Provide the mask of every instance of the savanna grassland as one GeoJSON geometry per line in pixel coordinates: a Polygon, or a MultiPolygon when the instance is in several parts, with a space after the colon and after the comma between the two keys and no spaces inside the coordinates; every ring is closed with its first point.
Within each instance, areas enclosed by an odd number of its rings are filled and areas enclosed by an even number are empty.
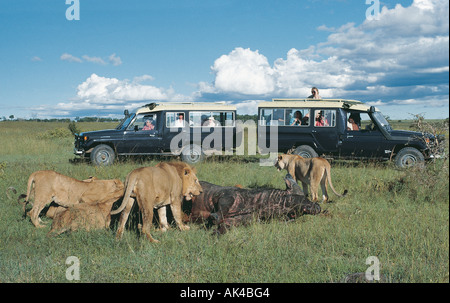
{"type": "MultiPolygon", "coordinates": [[[[73,149],[73,137],[67,127],[68,123],[54,122],[6,121],[0,124],[0,282],[69,282],[66,278],[66,258],[76,256],[80,261],[80,282],[293,282],[341,282],[349,274],[365,272],[368,267],[365,260],[371,255],[380,260],[382,280],[386,282],[449,282],[449,175],[448,160],[429,162],[423,170],[396,170],[391,163],[332,161],[332,175],[334,187],[340,192],[348,188],[349,194],[344,198],[339,198],[330,193],[332,203],[321,205],[326,212],[316,216],[304,216],[292,221],[275,220],[268,222],[255,222],[250,225],[234,228],[221,237],[217,237],[200,225],[190,224],[191,231],[181,232],[174,227],[165,233],[152,229],[152,235],[162,243],[153,244],[140,237],[134,223],[140,220],[136,212],[121,241],[115,239],[115,225],[111,229],[92,232],[79,231],[47,238],[52,219],[42,218],[48,226],[42,229],[35,228],[28,218],[24,218],[16,196],[26,192],[28,175],[37,170],[49,169],[79,179],[95,176],[100,179],[120,178],[124,182],[127,174],[137,167],[154,165],[167,158],[124,158],[109,167],[95,167],[87,163],[74,160],[73,149]],[[17,194],[6,191],[10,187],[15,187],[17,194]]],[[[261,167],[257,158],[248,157],[210,158],[196,166],[198,179],[225,186],[240,184],[246,187],[267,186],[284,189],[284,172],[279,172],[273,167],[261,167]]],[[[83,131],[113,127],[115,123],[78,123],[77,127],[83,131]]]]}

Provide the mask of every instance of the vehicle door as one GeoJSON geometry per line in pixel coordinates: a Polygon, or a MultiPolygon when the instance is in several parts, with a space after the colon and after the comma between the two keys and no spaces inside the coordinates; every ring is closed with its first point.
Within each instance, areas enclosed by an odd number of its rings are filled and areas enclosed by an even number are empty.
{"type": "Polygon", "coordinates": [[[352,111],[342,111],[343,116],[345,119],[345,130],[343,135],[341,135],[341,139],[339,151],[341,156],[351,158],[351,157],[360,158],[373,158],[386,157],[390,156],[385,154],[384,148],[386,140],[384,136],[370,117],[368,113],[352,111]]]}
{"type": "Polygon", "coordinates": [[[161,150],[161,145],[162,133],[161,131],[162,125],[160,117],[160,113],[149,113],[147,114],[142,114],[136,115],[135,119],[128,126],[124,133],[122,142],[117,146],[118,154],[150,154],[159,153],[161,150]]]}
{"type": "Polygon", "coordinates": [[[339,137],[337,129],[337,118],[336,120],[337,110],[335,109],[313,109],[314,119],[312,119],[313,125],[312,134],[315,139],[315,143],[317,144],[317,153],[334,153],[338,151],[339,137]]]}

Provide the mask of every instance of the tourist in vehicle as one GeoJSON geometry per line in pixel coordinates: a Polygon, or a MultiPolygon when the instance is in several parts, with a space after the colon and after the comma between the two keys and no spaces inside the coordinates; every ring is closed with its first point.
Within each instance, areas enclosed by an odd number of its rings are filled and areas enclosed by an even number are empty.
{"type": "Polygon", "coordinates": [[[178,114],[178,118],[175,122],[174,126],[177,127],[183,127],[185,126],[184,113],[180,113],[178,114]]]}
{"type": "Polygon", "coordinates": [[[319,90],[315,87],[314,86],[311,90],[312,95],[309,96],[308,99],[321,99],[321,96],[319,94],[319,90]]]}
{"type": "Polygon", "coordinates": [[[355,122],[351,116],[348,120],[347,126],[347,130],[356,131],[360,130],[359,129],[358,125],[355,122]]]}
{"type": "Polygon", "coordinates": [[[207,119],[205,121],[202,126],[209,127],[214,127],[216,125],[215,122],[214,116],[213,118],[212,116],[207,119]]]}
{"type": "Polygon", "coordinates": [[[328,122],[323,116],[323,111],[316,111],[315,124],[315,126],[323,127],[324,126],[329,126],[328,122]]]}
{"type": "Polygon", "coordinates": [[[295,116],[292,123],[291,122],[291,126],[295,126],[299,125],[298,126],[302,124],[302,119],[303,119],[302,115],[300,111],[296,111],[295,114],[295,116]]]}
{"type": "Polygon", "coordinates": [[[145,131],[148,130],[154,130],[155,127],[151,120],[146,120],[145,123],[144,127],[141,129],[145,131]]]}

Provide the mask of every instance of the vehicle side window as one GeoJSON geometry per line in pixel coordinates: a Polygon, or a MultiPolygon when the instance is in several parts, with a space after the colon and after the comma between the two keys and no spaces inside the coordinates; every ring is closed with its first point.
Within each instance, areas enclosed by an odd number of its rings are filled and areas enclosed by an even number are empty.
{"type": "Polygon", "coordinates": [[[335,127],[336,123],[336,110],[314,110],[315,114],[314,125],[316,127],[335,127]]]}
{"type": "Polygon", "coordinates": [[[260,125],[280,126],[284,126],[285,124],[285,109],[281,109],[277,108],[275,109],[262,109],[261,112],[260,125]]]}
{"type": "Polygon", "coordinates": [[[128,126],[127,130],[139,130],[137,131],[146,130],[154,130],[156,126],[157,119],[157,115],[155,114],[146,114],[144,115],[138,115],[134,121],[128,126]]]}
{"type": "Polygon", "coordinates": [[[190,112],[189,117],[190,127],[211,127],[230,126],[234,126],[234,117],[233,112],[208,112],[190,112]]]}
{"type": "Polygon", "coordinates": [[[171,127],[182,127],[186,126],[185,118],[185,114],[182,112],[166,112],[166,127],[170,128],[171,127]]]}
{"type": "MultiPolygon", "coordinates": [[[[359,112],[347,112],[346,115],[346,129],[349,131],[360,131],[361,129],[361,113],[359,112]]],[[[365,116],[370,119],[367,114],[362,113],[362,115],[366,115],[365,116]]]]}
{"type": "Polygon", "coordinates": [[[310,110],[308,109],[286,109],[286,113],[285,124],[287,126],[308,126],[309,124],[310,110]]]}
{"type": "Polygon", "coordinates": [[[371,130],[375,127],[368,113],[350,112],[348,113],[347,114],[347,130],[361,130],[359,131],[367,130],[371,130]],[[352,125],[352,120],[356,126],[352,125]]]}

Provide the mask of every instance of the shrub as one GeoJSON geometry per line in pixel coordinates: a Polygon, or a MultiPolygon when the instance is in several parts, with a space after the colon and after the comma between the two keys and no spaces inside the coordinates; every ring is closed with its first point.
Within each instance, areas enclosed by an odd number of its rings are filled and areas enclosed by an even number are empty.
{"type": "Polygon", "coordinates": [[[78,130],[77,124],[73,121],[69,123],[68,128],[70,131],[72,135],[79,134],[81,132],[79,128],[78,130]]]}
{"type": "Polygon", "coordinates": [[[52,129],[38,135],[39,140],[40,139],[49,139],[62,138],[66,138],[72,136],[72,134],[70,130],[66,128],[54,128],[56,129],[52,129]]]}

